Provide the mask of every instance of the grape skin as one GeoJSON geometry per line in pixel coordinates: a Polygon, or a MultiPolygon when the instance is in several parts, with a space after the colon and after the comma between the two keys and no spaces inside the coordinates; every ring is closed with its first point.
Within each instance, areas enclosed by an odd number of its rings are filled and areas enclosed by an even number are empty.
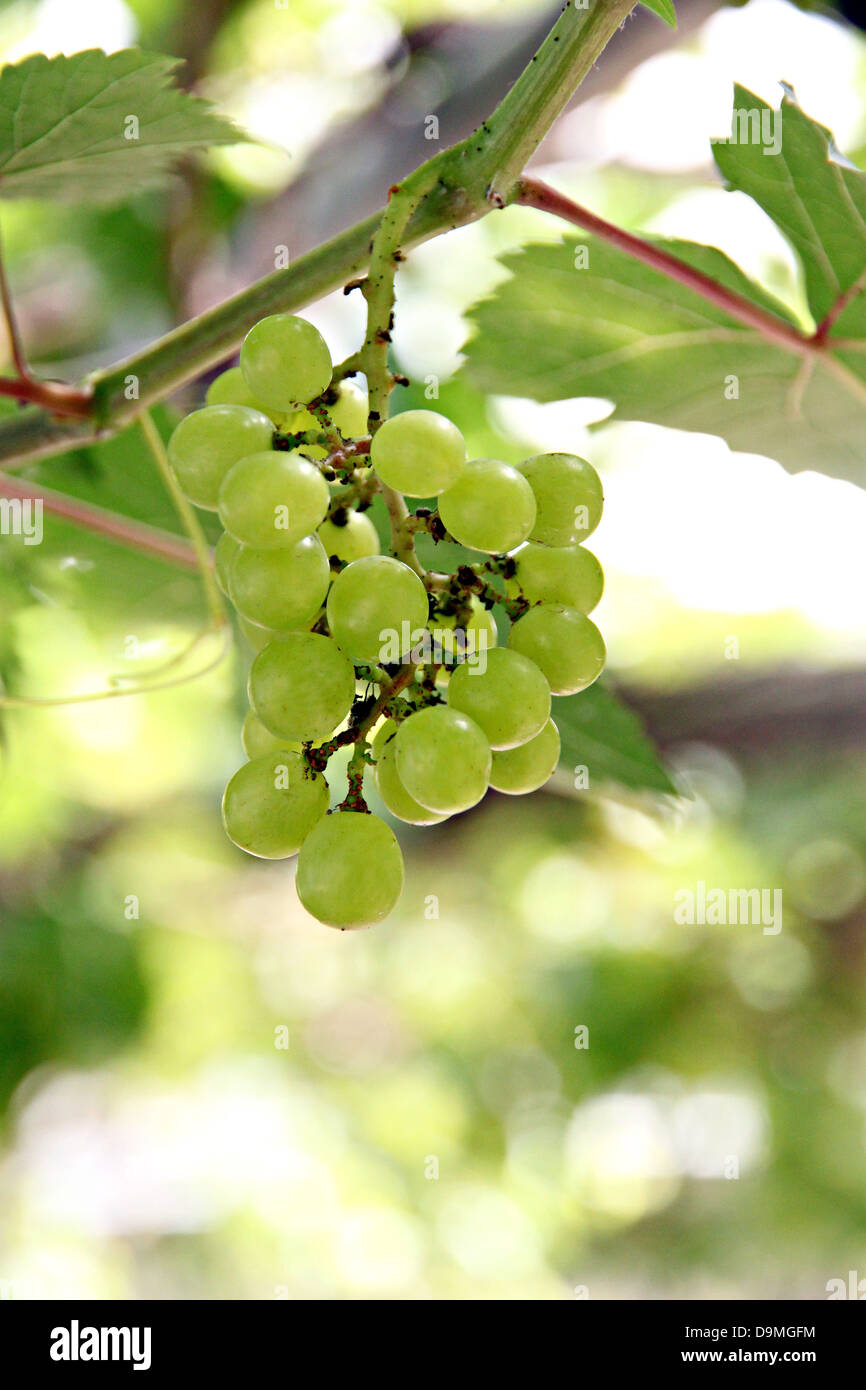
{"type": "Polygon", "coordinates": [[[219,516],[225,529],[243,544],[258,550],[291,549],[303,537],[314,531],[326,515],[330,500],[328,485],[318,467],[299,452],[285,453],[271,451],[255,453],[238,461],[227,471],[219,490],[219,516]]]}
{"type": "Polygon", "coordinates": [[[447,819],[446,815],[433,812],[422,806],[411,797],[400,780],[396,765],[395,737],[398,725],[390,719],[383,723],[377,733],[372,746],[375,782],[381,798],[388,811],[396,818],[406,823],[418,826],[427,826],[437,824],[447,819]]]}
{"type": "Polygon", "coordinates": [[[259,411],[247,407],[231,405],[206,406],[188,415],[177,425],[168,442],[168,459],[184,493],[195,505],[207,510],[216,510],[220,486],[228,470],[245,456],[271,448],[274,429],[272,421],[259,411]]]}
{"type": "Polygon", "coordinates": [[[472,657],[495,647],[498,639],[496,621],[491,611],[485,608],[478,598],[472,595],[470,605],[470,613],[468,619],[461,618],[459,624],[456,614],[434,613],[428,623],[428,629],[446,659],[472,657]]]}
{"type": "Polygon", "coordinates": [[[249,678],[249,697],[252,708],[264,726],[275,735],[291,740],[319,742],[329,738],[348,713],[355,695],[355,676],[352,664],[332,639],[313,633],[291,633],[265,647],[254,659],[249,678]]]}
{"type": "Polygon", "coordinates": [[[227,532],[222,532],[214,548],[214,573],[219,588],[226,597],[230,597],[230,580],[233,563],[241,547],[239,542],[227,532]]]}
{"type": "Polygon", "coordinates": [[[328,407],[331,420],[345,439],[356,439],[367,435],[368,414],[369,406],[367,393],[354,383],[349,381],[342,381],[338,389],[338,397],[336,402],[328,407]]]}
{"type": "Polygon", "coordinates": [[[264,318],[249,331],[241,348],[240,365],[244,378],[252,394],[269,408],[285,412],[293,406],[306,405],[324,392],[330,384],[333,364],[326,343],[316,328],[306,320],[289,314],[276,314],[264,318]]]}
{"type": "Polygon", "coordinates": [[[532,608],[513,625],[508,640],[509,647],[528,657],[537,664],[549,682],[552,693],[559,696],[574,694],[588,687],[597,679],[604,667],[606,656],[604,641],[598,629],[590,619],[576,609],[556,604],[541,604],[532,608]]]}
{"type": "Polygon", "coordinates": [[[330,569],[327,556],[317,535],[306,535],[290,550],[256,550],[240,545],[231,570],[230,595],[236,609],[245,618],[264,627],[282,631],[306,627],[314,620],[325,600],[330,579],[330,569]]]}
{"type": "Polygon", "coordinates": [[[280,749],[288,749],[300,753],[302,745],[278,738],[267,730],[252,710],[248,710],[242,726],[241,742],[248,759],[252,760],[280,749]]]}
{"type": "Polygon", "coordinates": [[[373,556],[360,559],[347,566],[334,581],[327,602],[328,625],[335,640],[354,661],[376,663],[386,660],[397,660],[411,649],[415,632],[426,627],[429,610],[427,594],[422,581],[406,564],[387,556],[373,556]]]}
{"type": "Polygon", "coordinates": [[[451,421],[437,412],[422,410],[411,410],[388,419],[373,437],[370,452],[371,463],[384,483],[402,493],[414,497],[429,497],[438,496],[457,482],[466,465],[466,444],[461,432],[451,421]]]}
{"type": "Polygon", "coordinates": [[[546,602],[558,603],[575,608],[587,615],[596,607],[603,594],[604,578],[602,567],[593,553],[581,546],[555,547],[530,543],[515,554],[516,570],[514,578],[508,582],[507,589],[510,595],[522,594],[530,604],[546,602]]]}
{"type": "Polygon", "coordinates": [[[296,881],[299,899],[309,913],[325,925],[343,929],[355,929],[370,926],[384,919],[395,907],[402,890],[404,875],[402,854],[392,830],[378,817],[360,812],[338,811],[321,819],[300,849],[296,881]]]}
{"type": "Polygon", "coordinates": [[[530,539],[553,546],[562,547],[585,541],[599,523],[603,508],[603,493],[601,481],[593,466],[578,456],[562,453],[553,453],[531,457],[518,465],[522,475],[528,479],[535,496],[537,515],[530,539]]]}
{"type": "Polygon", "coordinates": [[[317,531],[327,555],[348,564],[355,560],[379,554],[381,549],[378,533],[372,522],[365,514],[355,511],[344,512],[345,524],[339,525],[329,518],[322,522],[317,531]]]}
{"type": "Polygon", "coordinates": [[[269,859],[287,858],[297,853],[306,838],[328,809],[329,795],[327,783],[321,775],[312,773],[298,753],[283,748],[265,754],[247,763],[234,774],[227,785],[222,802],[223,821],[229,838],[240,848],[257,857],[269,859]]]}
{"type": "Polygon", "coordinates": [[[496,647],[486,654],[486,670],[470,662],[459,666],[450,677],[447,694],[449,706],[469,716],[482,730],[494,751],[514,748],[532,739],[542,730],[549,718],[551,705],[551,692],[547,681],[535,662],[515,651],[496,647]]]}
{"type": "Polygon", "coordinates": [[[505,553],[512,550],[528,538],[535,522],[536,506],[533,491],[523,474],[509,465],[494,459],[477,459],[468,463],[462,475],[455,484],[442,494],[439,501],[439,513],[446,530],[460,543],[470,548],[493,554],[505,553]]]}
{"type": "Polygon", "coordinates": [[[207,406],[227,404],[239,405],[254,409],[269,417],[275,425],[281,417],[278,413],[264,407],[252,394],[239,367],[235,366],[224,371],[212,381],[206,393],[205,401],[207,406]]]}
{"type": "Polygon", "coordinates": [[[533,792],[545,785],[557,767],[560,756],[560,737],[556,724],[549,719],[543,729],[531,740],[517,748],[494,753],[490,777],[491,786],[502,793],[510,795],[521,795],[533,792]]]}
{"type": "Polygon", "coordinates": [[[467,810],[482,799],[487,790],[492,755],[487,738],[475,722],[459,711],[441,705],[422,709],[401,722],[395,741],[396,768],[401,782],[411,797],[425,807],[441,814],[453,814],[467,810]]]}

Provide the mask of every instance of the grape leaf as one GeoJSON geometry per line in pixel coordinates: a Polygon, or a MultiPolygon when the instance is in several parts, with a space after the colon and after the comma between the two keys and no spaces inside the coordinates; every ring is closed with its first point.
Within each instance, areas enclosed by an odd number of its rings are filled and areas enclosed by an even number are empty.
{"type": "Polygon", "coordinates": [[[677,28],[676,11],[672,0],[642,0],[644,7],[663,19],[671,28],[677,28]]]}
{"type": "Polygon", "coordinates": [[[69,56],[33,55],[0,71],[0,196],[116,201],[164,180],[177,158],[194,150],[216,144],[237,143],[244,136],[209,104],[180,90],[171,82],[178,63],[177,59],[130,48],[109,55],[95,48],[69,56]]]}
{"type": "Polygon", "coordinates": [[[597,683],[579,694],[555,701],[553,715],[560,732],[562,743],[560,768],[572,774],[579,768],[586,768],[590,790],[604,783],[615,783],[634,790],[649,790],[671,794],[676,791],[638,717],[607,688],[597,683]]]}
{"type": "MultiPolygon", "coordinates": [[[[732,185],[761,198],[802,257],[816,320],[846,291],[851,294],[825,346],[819,352],[771,340],[693,290],[608,243],[589,236],[529,247],[503,258],[513,276],[471,312],[474,333],[467,346],[465,373],[485,391],[550,401],[588,395],[612,400],[617,417],[719,435],[734,449],[767,454],[792,471],[815,469],[859,483],[866,483],[866,303],[855,291],[866,284],[866,176],[836,164],[830,136],[788,98],[783,104],[783,155],[764,156],[761,146],[716,143],[716,156],[732,185]]],[[[798,327],[792,315],[716,248],[675,240],[651,241],[769,313],[786,326],[798,327]]],[[[759,126],[763,106],[740,88],[734,101],[755,103],[759,126]]]]}

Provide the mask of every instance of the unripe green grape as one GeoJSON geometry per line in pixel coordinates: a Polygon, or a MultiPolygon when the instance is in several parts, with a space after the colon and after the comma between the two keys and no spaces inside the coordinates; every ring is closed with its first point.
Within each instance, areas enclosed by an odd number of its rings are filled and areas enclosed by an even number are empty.
{"type": "Polygon", "coordinates": [[[312,623],[325,600],[330,580],[330,569],[327,556],[317,535],[306,535],[289,550],[255,550],[245,546],[240,546],[231,570],[230,597],[239,613],[250,621],[281,631],[307,627],[312,623]]]}
{"type": "Polygon", "coordinates": [[[470,613],[468,619],[462,617],[458,623],[458,615],[437,613],[428,621],[428,628],[446,660],[451,658],[462,659],[475,656],[496,646],[498,638],[497,626],[493,614],[473,595],[470,602],[470,613]]]}
{"type": "Polygon", "coordinates": [[[216,510],[220,486],[228,470],[242,458],[270,448],[274,431],[273,422],[259,410],[237,405],[216,405],[192,412],[177,425],[168,443],[168,459],[185,495],[200,508],[216,510]]]}
{"type": "Polygon", "coordinates": [[[328,623],[333,638],[354,661],[375,663],[397,661],[411,649],[414,633],[425,628],[429,610],[427,594],[421,579],[406,565],[395,559],[382,555],[363,558],[351,563],[334,580],[327,602],[328,623]]]}
{"type": "Polygon", "coordinates": [[[508,641],[509,647],[528,657],[538,665],[550,684],[552,693],[559,696],[577,693],[592,684],[603,671],[606,655],[603,638],[595,624],[576,609],[557,604],[541,604],[532,608],[512,626],[508,641]]]}
{"type": "Polygon", "coordinates": [[[379,554],[381,549],[379,537],[374,524],[365,514],[352,510],[346,510],[342,514],[345,518],[344,524],[338,524],[328,517],[318,528],[318,534],[327,555],[348,564],[355,560],[379,554]]]}
{"type": "Polygon", "coordinates": [[[345,439],[356,439],[366,436],[368,429],[368,417],[369,405],[367,393],[353,382],[343,380],[338,389],[338,399],[329,409],[331,420],[345,439]]]}
{"type": "Polygon", "coordinates": [[[252,760],[280,749],[288,749],[294,752],[300,752],[302,747],[301,743],[278,738],[267,730],[252,710],[248,710],[242,726],[241,740],[243,748],[248,758],[252,760]]]}
{"type": "Polygon", "coordinates": [[[604,577],[601,565],[593,553],[580,546],[554,547],[531,543],[515,554],[516,570],[514,578],[506,583],[506,589],[511,597],[521,592],[530,604],[546,602],[559,603],[588,614],[596,607],[602,596],[604,587],[604,577]]]}
{"type": "Polygon", "coordinates": [[[319,468],[298,452],[284,453],[272,451],[253,454],[240,460],[227,472],[219,491],[219,514],[224,528],[245,545],[255,549],[292,549],[298,540],[314,531],[326,515],[330,499],[328,486],[319,468]]]}
{"type": "Polygon", "coordinates": [[[395,749],[397,726],[393,720],[386,720],[377,733],[372,746],[375,781],[381,799],[392,815],[403,822],[419,826],[426,826],[440,823],[447,818],[422,806],[411,797],[400,780],[396,766],[395,749]]]}
{"type": "Polygon", "coordinates": [[[238,847],[259,858],[280,859],[296,854],[329,807],[329,792],[325,778],[311,771],[298,753],[283,748],[264,754],[241,767],[229,781],[223,797],[222,812],[226,832],[238,847]]]}
{"type": "MultiPolygon", "coordinates": [[[[323,426],[313,414],[304,407],[283,417],[283,433],[290,434],[310,433],[321,434],[323,426]]],[[[328,450],[323,446],[305,443],[299,447],[304,456],[316,460],[322,460],[327,457],[328,450]]]]}
{"type": "Polygon", "coordinates": [[[241,548],[240,543],[227,532],[223,532],[218,539],[214,548],[214,572],[217,583],[224,596],[229,597],[229,590],[231,571],[235,559],[241,548]]]}
{"type": "Polygon", "coordinates": [[[524,476],[510,465],[494,459],[477,459],[469,462],[459,480],[440,496],[439,513],[446,530],[462,545],[489,553],[506,553],[527,539],[535,522],[536,508],[532,489],[524,476]]]}
{"type": "Polygon", "coordinates": [[[291,633],[264,648],[253,661],[249,681],[249,699],[254,711],[265,727],[278,736],[290,740],[320,742],[328,738],[348,714],[355,696],[355,674],[351,662],[330,638],[312,633],[291,633]]]}
{"type": "Polygon", "coordinates": [[[408,794],[423,806],[442,814],[452,814],[467,810],[481,800],[487,789],[492,756],[488,740],[476,722],[458,711],[442,705],[428,707],[411,715],[400,724],[395,741],[396,771],[408,794]]]}
{"type": "Polygon", "coordinates": [[[558,765],[560,754],[560,737],[556,725],[549,719],[541,732],[528,742],[514,749],[494,753],[490,778],[490,783],[493,788],[505,794],[520,795],[534,792],[547,783],[558,765]]]}
{"type": "Polygon", "coordinates": [[[308,912],[325,925],[346,929],[366,927],[381,921],[394,909],[402,890],[404,874],[402,854],[392,830],[378,817],[361,812],[338,811],[320,820],[303,845],[298,862],[296,884],[299,899],[308,912]]]}
{"type": "Polygon", "coordinates": [[[381,480],[388,486],[413,497],[429,497],[438,496],[457,482],[466,467],[466,445],[460,430],[444,416],[436,412],[424,410],[411,410],[388,419],[372,438],[370,460],[381,480]]]}
{"type": "Polygon", "coordinates": [[[240,364],[243,375],[253,395],[269,408],[286,411],[293,405],[305,405],[320,395],[330,386],[332,368],[330,353],[324,340],[316,328],[306,320],[289,314],[277,314],[266,317],[253,327],[247,335],[241,348],[240,364]]]}
{"type": "Polygon", "coordinates": [[[517,652],[497,647],[487,652],[485,661],[460,665],[451,675],[447,693],[448,706],[467,715],[481,728],[493,750],[511,749],[525,743],[537,735],[549,719],[552,695],[547,681],[535,662],[517,652]]]}
{"type": "Polygon", "coordinates": [[[206,406],[230,404],[252,408],[269,417],[275,423],[274,416],[279,414],[266,408],[253,396],[239,367],[234,366],[224,371],[212,381],[206,393],[206,406]]]}
{"type": "Polygon", "coordinates": [[[279,630],[272,629],[246,619],[242,615],[238,615],[238,625],[244,637],[254,652],[259,652],[272,642],[282,639],[287,634],[279,630]]]}
{"type": "Polygon", "coordinates": [[[521,473],[530,481],[537,505],[537,515],[530,539],[554,546],[564,547],[586,540],[599,523],[603,508],[603,492],[601,480],[592,465],[580,457],[564,453],[553,453],[535,456],[524,461],[519,465],[521,473]]]}

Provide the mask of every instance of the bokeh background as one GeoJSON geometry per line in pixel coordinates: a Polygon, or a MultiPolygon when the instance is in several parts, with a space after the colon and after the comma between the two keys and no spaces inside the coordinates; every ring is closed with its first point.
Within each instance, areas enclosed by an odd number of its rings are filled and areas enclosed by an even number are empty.
{"type": "MultiPolygon", "coordinates": [[[[866,499],[858,488],[729,450],[717,440],[633,424],[604,425],[608,402],[549,405],[479,396],[458,378],[465,309],[500,278],[498,252],[563,230],[536,212],[514,209],[418,249],[401,273],[394,356],[416,383],[433,374],[474,451],[516,459],[549,447],[588,453],[605,477],[608,511],[593,543],[609,579],[597,620],[609,641],[611,678],[657,738],[683,799],[600,788],[575,793],[567,769],[549,792],[515,802],[492,794],[478,810],[432,831],[402,830],[408,881],[399,911],[373,932],[336,934],[309,919],[294,898],[292,866],[249,861],[224,840],[217,811],[223,782],[238,764],[247,649],[241,643],[215,674],[172,691],[97,705],[4,713],[0,808],[0,1297],[359,1299],[825,1298],[828,1279],[866,1276],[866,714],[866,499]],[[673,895],[698,883],[784,890],[784,930],[675,924],[673,895]]],[[[424,118],[436,112],[447,143],[479,121],[523,65],[558,6],[537,0],[325,0],[175,3],[164,0],[19,1],[0,6],[0,58],[136,43],[187,59],[183,76],[261,139],[188,164],[171,190],[106,209],[15,202],[0,209],[3,239],[26,342],[45,372],[68,378],[121,356],[272,268],[276,245],[298,254],[380,204],[386,186],[431,153],[424,118]]],[[[645,11],[628,23],[538,157],[538,172],[607,217],[632,227],[714,242],[790,303],[803,304],[794,258],[768,219],[713,176],[709,140],[728,131],[733,79],[775,102],[783,78],[852,158],[866,152],[866,45],[834,15],[763,0],[737,8],[684,0],[676,36],[645,11]]],[[[94,689],[109,672],[157,663],[193,633],[203,608],[195,577],[47,518],[44,545],[0,544],[0,669],[9,688],[47,695],[94,689]]],[[[31,469],[26,474],[169,528],[177,525],[134,433],[31,469]]],[[[338,359],[358,342],[360,304],[338,295],[309,309],[338,359]]],[[[160,415],[163,425],[204,395],[199,382],[160,415]]]]}

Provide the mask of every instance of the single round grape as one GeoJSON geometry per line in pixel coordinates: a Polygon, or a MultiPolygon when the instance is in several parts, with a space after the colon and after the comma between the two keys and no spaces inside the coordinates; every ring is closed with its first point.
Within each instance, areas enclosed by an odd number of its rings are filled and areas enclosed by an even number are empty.
{"type": "Polygon", "coordinates": [[[467,810],[481,800],[487,789],[492,756],[488,740],[479,726],[467,716],[456,710],[441,705],[428,707],[411,715],[401,723],[395,741],[396,768],[400,779],[410,796],[424,806],[443,815],[467,810]]]}
{"type": "Polygon", "coordinates": [[[299,899],[309,913],[323,924],[343,929],[367,927],[381,921],[394,909],[402,890],[404,874],[402,854],[392,830],[378,817],[361,812],[338,811],[321,819],[303,845],[298,863],[296,882],[299,899]]]}
{"type": "Polygon", "coordinates": [[[279,738],[268,731],[252,710],[248,710],[242,726],[241,739],[243,748],[248,758],[252,760],[280,749],[288,749],[294,752],[300,752],[302,747],[300,743],[279,738]]]}
{"type": "Polygon", "coordinates": [[[374,525],[367,515],[350,509],[341,513],[345,520],[341,525],[328,517],[318,528],[318,534],[327,555],[348,564],[355,560],[379,554],[381,548],[378,534],[374,525]]]}
{"type": "Polygon", "coordinates": [[[227,472],[219,491],[219,515],[225,529],[246,545],[259,550],[291,549],[300,538],[313,532],[325,517],[330,499],[328,486],[319,468],[299,452],[283,453],[272,450],[253,454],[240,460],[227,472]]]}
{"type": "Polygon", "coordinates": [[[257,656],[252,665],[249,681],[249,699],[255,713],[269,731],[289,740],[320,742],[328,738],[348,714],[355,696],[355,674],[351,662],[330,638],[312,633],[292,633],[268,645],[257,656]]]}
{"type": "Polygon", "coordinates": [[[528,794],[537,790],[547,782],[558,765],[560,754],[560,737],[556,725],[549,719],[541,732],[528,742],[514,749],[494,753],[490,778],[491,786],[501,792],[512,795],[528,794]]]}
{"type": "Polygon", "coordinates": [[[399,661],[412,647],[415,634],[426,627],[429,608],[426,590],[421,580],[408,566],[393,558],[379,555],[363,558],[351,563],[334,580],[327,602],[327,618],[332,637],[354,661],[375,663],[399,661]]]}
{"type": "Polygon", "coordinates": [[[238,615],[238,625],[244,637],[255,652],[261,652],[268,644],[281,639],[288,634],[279,630],[272,629],[246,619],[242,615],[238,615]]]}
{"type": "Polygon", "coordinates": [[[593,622],[578,610],[562,605],[545,603],[533,607],[513,625],[508,640],[509,647],[528,657],[537,664],[547,679],[554,695],[567,695],[577,693],[592,684],[602,672],[606,657],[605,645],[601,634],[593,622]]]}
{"type": "Polygon", "coordinates": [[[438,496],[457,482],[466,467],[466,445],[460,430],[442,414],[426,410],[411,410],[388,419],[372,438],[370,460],[381,480],[388,486],[413,497],[429,497],[438,496]]]}
{"type": "Polygon", "coordinates": [[[242,458],[270,448],[274,431],[273,421],[257,410],[237,405],[216,405],[192,412],[177,425],[168,443],[168,459],[185,495],[200,508],[216,510],[220,485],[229,469],[242,458]]]}
{"type": "Polygon", "coordinates": [[[454,614],[435,613],[428,623],[428,628],[436,644],[446,660],[471,658],[496,646],[498,638],[496,621],[492,613],[473,595],[470,602],[470,613],[468,619],[454,614]]]}
{"type": "Polygon", "coordinates": [[[231,571],[235,559],[241,547],[239,542],[227,532],[223,532],[218,539],[214,548],[214,572],[217,583],[224,596],[229,597],[229,590],[231,571]]]}
{"type": "Polygon", "coordinates": [[[530,604],[546,602],[557,603],[572,607],[585,614],[589,614],[601,599],[604,587],[604,577],[601,565],[593,553],[580,546],[554,547],[530,543],[515,554],[516,570],[514,578],[506,583],[506,588],[511,597],[521,592],[530,604]]]}
{"type": "Polygon", "coordinates": [[[521,473],[530,481],[537,505],[537,515],[530,539],[554,546],[564,547],[586,540],[599,523],[603,508],[603,491],[600,478],[592,465],[580,457],[564,453],[550,453],[529,458],[519,465],[521,473]]]}
{"type": "Polygon", "coordinates": [[[396,767],[396,740],[397,724],[392,720],[386,720],[379,729],[373,742],[372,751],[375,762],[374,772],[377,789],[383,802],[392,815],[403,822],[419,826],[426,826],[440,823],[447,818],[422,806],[411,797],[400,780],[396,767]]]}
{"type": "Polygon", "coordinates": [[[535,522],[536,508],[532,489],[523,474],[505,463],[492,459],[478,459],[468,463],[462,475],[454,485],[440,496],[439,513],[446,530],[462,545],[490,553],[506,553],[527,539],[535,522]]]}
{"type": "Polygon", "coordinates": [[[241,348],[240,359],[241,370],[251,392],[269,408],[286,411],[293,405],[305,405],[323,393],[331,383],[332,363],[326,343],[316,328],[306,320],[289,314],[276,314],[264,318],[249,331],[241,348]]]}
{"type": "Polygon", "coordinates": [[[551,704],[551,692],[547,681],[535,662],[515,651],[496,647],[489,651],[484,659],[459,666],[450,677],[447,693],[448,706],[469,716],[482,730],[494,750],[510,749],[522,745],[537,735],[549,719],[551,704]]]}
{"type": "Polygon", "coordinates": [[[272,412],[253,396],[239,367],[234,366],[224,371],[212,381],[206,393],[206,405],[211,406],[227,404],[244,406],[255,409],[272,419],[276,423],[273,416],[279,412],[272,412]]]}
{"type": "Polygon", "coordinates": [[[330,569],[327,556],[317,535],[306,535],[289,550],[255,550],[245,546],[240,546],[231,570],[230,597],[237,611],[250,621],[281,631],[307,627],[312,623],[325,600],[330,580],[330,569]]]}
{"type": "Polygon", "coordinates": [[[259,858],[280,859],[296,854],[307,837],[328,810],[329,792],[325,778],[311,771],[298,753],[284,748],[265,754],[249,762],[237,771],[227,784],[222,803],[223,820],[227,834],[238,847],[259,858]]]}
{"type": "Polygon", "coordinates": [[[367,435],[369,406],[367,393],[353,382],[344,380],[338,388],[338,399],[329,409],[331,420],[345,439],[356,439],[367,435]]]}

